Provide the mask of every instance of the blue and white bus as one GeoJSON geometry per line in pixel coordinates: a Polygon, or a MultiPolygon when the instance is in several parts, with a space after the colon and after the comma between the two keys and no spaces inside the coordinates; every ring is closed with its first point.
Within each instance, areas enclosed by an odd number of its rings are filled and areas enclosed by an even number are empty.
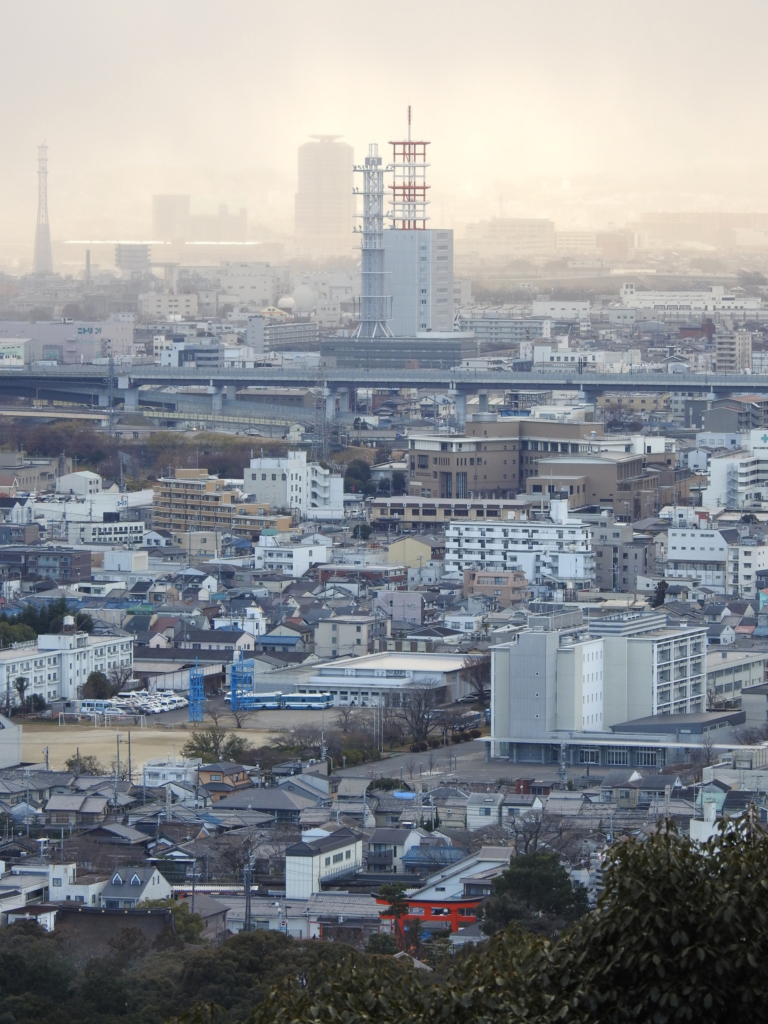
{"type": "Polygon", "coordinates": [[[332,694],[328,692],[321,692],[319,693],[295,693],[283,694],[281,700],[281,707],[285,709],[302,709],[306,708],[315,710],[333,707],[334,701],[332,694]]]}
{"type": "Polygon", "coordinates": [[[247,695],[248,703],[255,710],[266,710],[279,709],[281,706],[282,690],[268,693],[252,693],[247,695]]]}
{"type": "MultiPolygon", "coordinates": [[[[239,701],[249,709],[256,710],[273,710],[281,708],[282,691],[278,691],[267,693],[256,693],[252,691],[247,691],[239,695],[239,701]]],[[[231,692],[224,694],[224,699],[227,703],[231,703],[231,692]]]]}

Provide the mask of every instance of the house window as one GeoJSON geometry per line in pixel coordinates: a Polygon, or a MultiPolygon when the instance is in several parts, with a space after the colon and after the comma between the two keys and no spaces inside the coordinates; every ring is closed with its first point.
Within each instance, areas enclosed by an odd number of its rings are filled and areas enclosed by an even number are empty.
{"type": "Polygon", "coordinates": [[[344,859],[343,857],[343,853],[341,852],[333,855],[333,863],[337,863],[342,861],[344,859]]]}

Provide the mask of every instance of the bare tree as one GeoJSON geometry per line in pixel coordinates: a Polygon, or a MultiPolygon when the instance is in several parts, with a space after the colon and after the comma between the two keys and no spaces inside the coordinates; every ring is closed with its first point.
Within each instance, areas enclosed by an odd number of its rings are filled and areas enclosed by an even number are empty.
{"type": "Polygon", "coordinates": [[[465,723],[465,716],[467,712],[465,708],[461,706],[452,706],[440,710],[439,715],[439,722],[440,726],[443,730],[452,734],[456,732],[458,728],[465,723]]]}
{"type": "Polygon", "coordinates": [[[397,715],[407,727],[410,734],[415,742],[425,741],[430,734],[440,724],[434,712],[439,703],[441,692],[434,681],[410,687],[402,691],[400,704],[396,709],[397,715]]]}
{"type": "Polygon", "coordinates": [[[491,686],[491,655],[489,651],[479,656],[467,656],[463,665],[463,675],[470,688],[470,692],[474,695],[479,703],[485,704],[487,700],[485,693],[491,686]]]}
{"type": "Polygon", "coordinates": [[[224,707],[214,705],[208,702],[205,708],[205,714],[218,726],[219,721],[226,715],[229,713],[229,709],[224,707]]]}
{"type": "Polygon", "coordinates": [[[511,834],[515,851],[518,856],[536,852],[540,849],[547,849],[562,852],[572,843],[577,830],[571,825],[542,811],[525,814],[510,818],[508,827],[511,834]]]}
{"type": "Polygon", "coordinates": [[[351,722],[354,711],[353,705],[343,705],[338,708],[338,712],[336,720],[341,732],[345,734],[350,730],[351,722]]]}
{"type": "Polygon", "coordinates": [[[235,708],[231,708],[230,713],[235,722],[238,729],[242,729],[244,725],[255,713],[254,709],[235,708]]]}
{"type": "Polygon", "coordinates": [[[413,780],[416,765],[415,758],[410,757],[405,761],[405,766],[408,773],[409,778],[413,780]]]}
{"type": "Polygon", "coordinates": [[[114,687],[116,692],[122,690],[125,685],[132,680],[134,676],[133,667],[130,665],[117,665],[109,672],[109,682],[114,687]]]}
{"type": "Polygon", "coordinates": [[[296,728],[293,733],[295,744],[303,748],[310,748],[319,750],[322,740],[321,730],[319,726],[308,724],[304,724],[296,728]]]}

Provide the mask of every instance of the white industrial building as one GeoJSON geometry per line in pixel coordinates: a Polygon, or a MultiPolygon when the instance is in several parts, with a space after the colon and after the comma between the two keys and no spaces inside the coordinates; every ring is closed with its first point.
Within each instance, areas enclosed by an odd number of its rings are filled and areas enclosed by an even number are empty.
{"type": "Polygon", "coordinates": [[[102,492],[85,497],[71,496],[59,496],[50,499],[38,498],[20,498],[10,511],[9,521],[18,525],[42,521],[49,525],[59,523],[102,523],[105,513],[125,515],[132,510],[151,510],[154,498],[154,491],[150,489],[132,492],[102,492]]]}
{"type": "Polygon", "coordinates": [[[82,544],[87,545],[118,544],[133,547],[140,547],[144,545],[145,525],[142,520],[121,522],[67,522],[67,542],[72,545],[82,544]]]}
{"type": "Polygon", "coordinates": [[[306,451],[289,451],[286,457],[264,457],[251,459],[249,468],[244,469],[244,490],[259,502],[269,503],[272,509],[296,509],[305,518],[343,518],[343,478],[317,463],[308,463],[306,451]]]}
{"type": "Polygon", "coordinates": [[[102,489],[102,477],[97,473],[89,471],[80,471],[63,475],[56,482],[56,492],[74,494],[81,497],[85,497],[101,493],[102,489]]]}
{"type": "Polygon", "coordinates": [[[133,669],[133,638],[102,636],[92,636],[83,632],[64,632],[60,634],[42,634],[37,640],[14,644],[0,651],[0,701],[10,699],[10,703],[18,703],[18,694],[14,683],[20,676],[27,680],[25,699],[37,694],[47,702],[54,700],[72,701],[78,699],[78,689],[84,685],[91,672],[100,671],[107,675],[114,669],[133,669]]]}
{"type": "Polygon", "coordinates": [[[440,229],[392,229],[383,232],[384,261],[387,286],[392,296],[392,314],[389,325],[395,337],[413,337],[422,332],[453,332],[453,231],[440,229]]]}
{"type": "Polygon", "coordinates": [[[621,286],[620,297],[623,304],[633,308],[654,311],[654,313],[678,313],[684,316],[694,313],[734,312],[757,311],[763,306],[760,298],[743,295],[737,296],[727,292],[723,286],[713,286],[703,291],[644,291],[636,289],[634,283],[628,282],[621,286]]]}
{"type": "Polygon", "coordinates": [[[592,531],[587,523],[568,516],[568,500],[551,500],[549,519],[513,519],[481,523],[475,520],[455,520],[446,527],[445,572],[461,572],[472,567],[484,569],[522,570],[530,583],[588,587],[595,575],[595,556],[591,546],[592,531]]]}
{"type": "Polygon", "coordinates": [[[316,673],[310,677],[307,683],[298,687],[300,693],[330,693],[336,706],[347,705],[370,706],[400,704],[403,692],[413,687],[434,687],[438,703],[449,702],[470,693],[465,677],[466,656],[449,654],[382,652],[354,658],[340,658],[329,664],[319,666],[316,673]]]}

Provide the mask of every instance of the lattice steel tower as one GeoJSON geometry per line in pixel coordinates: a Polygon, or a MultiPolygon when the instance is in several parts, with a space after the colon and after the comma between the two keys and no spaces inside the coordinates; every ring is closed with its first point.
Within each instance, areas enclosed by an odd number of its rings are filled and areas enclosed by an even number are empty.
{"type": "Polygon", "coordinates": [[[391,228],[403,230],[426,230],[428,200],[427,195],[426,173],[428,165],[426,161],[426,148],[430,143],[426,141],[416,141],[411,139],[411,107],[408,106],[408,136],[406,140],[390,142],[393,148],[393,163],[390,169],[393,175],[393,182],[390,186],[391,192],[391,209],[387,217],[392,221],[391,228]]]}
{"type": "Polygon", "coordinates": [[[354,190],[355,194],[363,196],[362,228],[358,229],[361,234],[361,291],[359,303],[359,323],[354,333],[354,337],[365,339],[393,336],[387,322],[391,315],[391,297],[386,294],[383,239],[384,221],[384,171],[377,144],[369,144],[369,153],[363,166],[355,166],[354,170],[363,176],[363,188],[354,190]]]}
{"type": "Polygon", "coordinates": [[[44,144],[38,147],[38,207],[33,266],[33,274],[49,274],[53,273],[53,268],[47,197],[48,159],[48,146],[44,144]]]}

